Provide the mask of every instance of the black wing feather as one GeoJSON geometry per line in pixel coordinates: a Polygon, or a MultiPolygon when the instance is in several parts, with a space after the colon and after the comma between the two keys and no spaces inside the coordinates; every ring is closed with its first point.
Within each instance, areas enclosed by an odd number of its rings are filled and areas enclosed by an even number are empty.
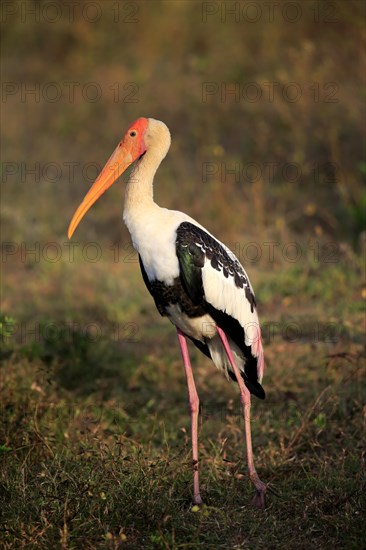
{"type": "MultiPolygon", "coordinates": [[[[238,321],[223,311],[219,310],[205,300],[202,278],[202,270],[206,258],[211,261],[211,266],[215,269],[223,272],[224,277],[233,276],[236,287],[245,289],[245,294],[252,312],[256,306],[255,298],[252,292],[244,270],[236,258],[229,255],[219,242],[200,228],[188,222],[184,222],[177,228],[176,250],[180,265],[182,283],[188,295],[195,304],[201,306],[214,320],[221,328],[225,327],[225,332],[235,343],[243,353],[246,359],[243,376],[248,389],[258,397],[264,399],[265,393],[257,378],[257,358],[251,353],[251,347],[246,345],[244,330],[238,321]]],[[[234,375],[229,371],[230,376],[235,379],[234,375]]]]}

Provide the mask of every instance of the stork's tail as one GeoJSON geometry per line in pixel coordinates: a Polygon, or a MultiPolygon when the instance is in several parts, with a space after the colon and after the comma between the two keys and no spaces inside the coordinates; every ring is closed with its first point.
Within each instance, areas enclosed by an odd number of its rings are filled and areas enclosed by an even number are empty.
{"type": "MultiPolygon", "coordinates": [[[[249,389],[250,393],[261,399],[265,399],[266,395],[264,390],[261,384],[257,381],[253,380],[249,380],[245,373],[246,372],[241,371],[241,375],[247,388],[249,389]]],[[[234,373],[230,370],[229,369],[228,373],[232,380],[236,381],[236,378],[234,373]]]]}
{"type": "MultiPolygon", "coordinates": [[[[250,393],[261,399],[265,399],[265,392],[257,378],[259,373],[264,370],[258,362],[263,361],[263,351],[261,347],[261,352],[258,357],[256,357],[249,353],[249,357],[244,357],[242,352],[230,338],[229,343],[236,363],[246,386],[249,389],[250,393]]],[[[236,381],[236,377],[233,371],[229,360],[218,336],[206,340],[207,345],[212,359],[214,363],[217,367],[225,372],[226,376],[236,381]]]]}

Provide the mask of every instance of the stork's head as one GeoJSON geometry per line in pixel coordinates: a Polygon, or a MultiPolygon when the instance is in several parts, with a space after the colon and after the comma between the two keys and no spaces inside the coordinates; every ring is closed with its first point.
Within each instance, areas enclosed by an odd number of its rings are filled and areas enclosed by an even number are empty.
{"type": "Polygon", "coordinates": [[[98,199],[119,177],[132,163],[139,159],[149,150],[155,149],[160,152],[161,160],[166,154],[170,145],[170,134],[168,129],[164,123],[150,118],[139,118],[128,129],[124,137],[119,143],[94,183],[75,212],[68,229],[68,236],[70,239],[77,226],[83,217],[90,208],[98,199]]]}

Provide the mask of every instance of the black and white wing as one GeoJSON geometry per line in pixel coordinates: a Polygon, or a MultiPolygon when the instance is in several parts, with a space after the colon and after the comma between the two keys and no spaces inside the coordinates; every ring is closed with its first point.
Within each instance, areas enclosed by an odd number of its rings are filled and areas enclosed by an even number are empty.
{"type": "Polygon", "coordinates": [[[182,281],[186,291],[195,304],[202,305],[207,312],[241,350],[246,358],[245,372],[249,380],[261,382],[264,368],[264,357],[261,339],[261,335],[254,293],[248,277],[243,267],[233,253],[226,247],[203,229],[189,222],[185,221],[177,227],[176,250],[179,261],[182,281]]]}

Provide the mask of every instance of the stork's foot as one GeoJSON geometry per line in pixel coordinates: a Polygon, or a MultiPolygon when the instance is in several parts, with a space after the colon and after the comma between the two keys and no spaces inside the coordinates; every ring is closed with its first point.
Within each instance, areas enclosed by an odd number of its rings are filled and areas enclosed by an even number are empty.
{"type": "Polygon", "coordinates": [[[255,486],[256,490],[256,493],[252,501],[253,506],[254,506],[262,510],[266,509],[265,508],[265,497],[267,489],[267,486],[261,481],[256,473],[254,475],[250,476],[252,481],[255,486]]]}
{"type": "Polygon", "coordinates": [[[195,495],[194,494],[193,500],[193,504],[199,506],[203,505],[203,501],[199,493],[195,495]]]}
{"type": "Polygon", "coordinates": [[[252,500],[252,505],[261,510],[264,510],[265,508],[265,490],[263,491],[256,490],[256,493],[252,500]]]}

